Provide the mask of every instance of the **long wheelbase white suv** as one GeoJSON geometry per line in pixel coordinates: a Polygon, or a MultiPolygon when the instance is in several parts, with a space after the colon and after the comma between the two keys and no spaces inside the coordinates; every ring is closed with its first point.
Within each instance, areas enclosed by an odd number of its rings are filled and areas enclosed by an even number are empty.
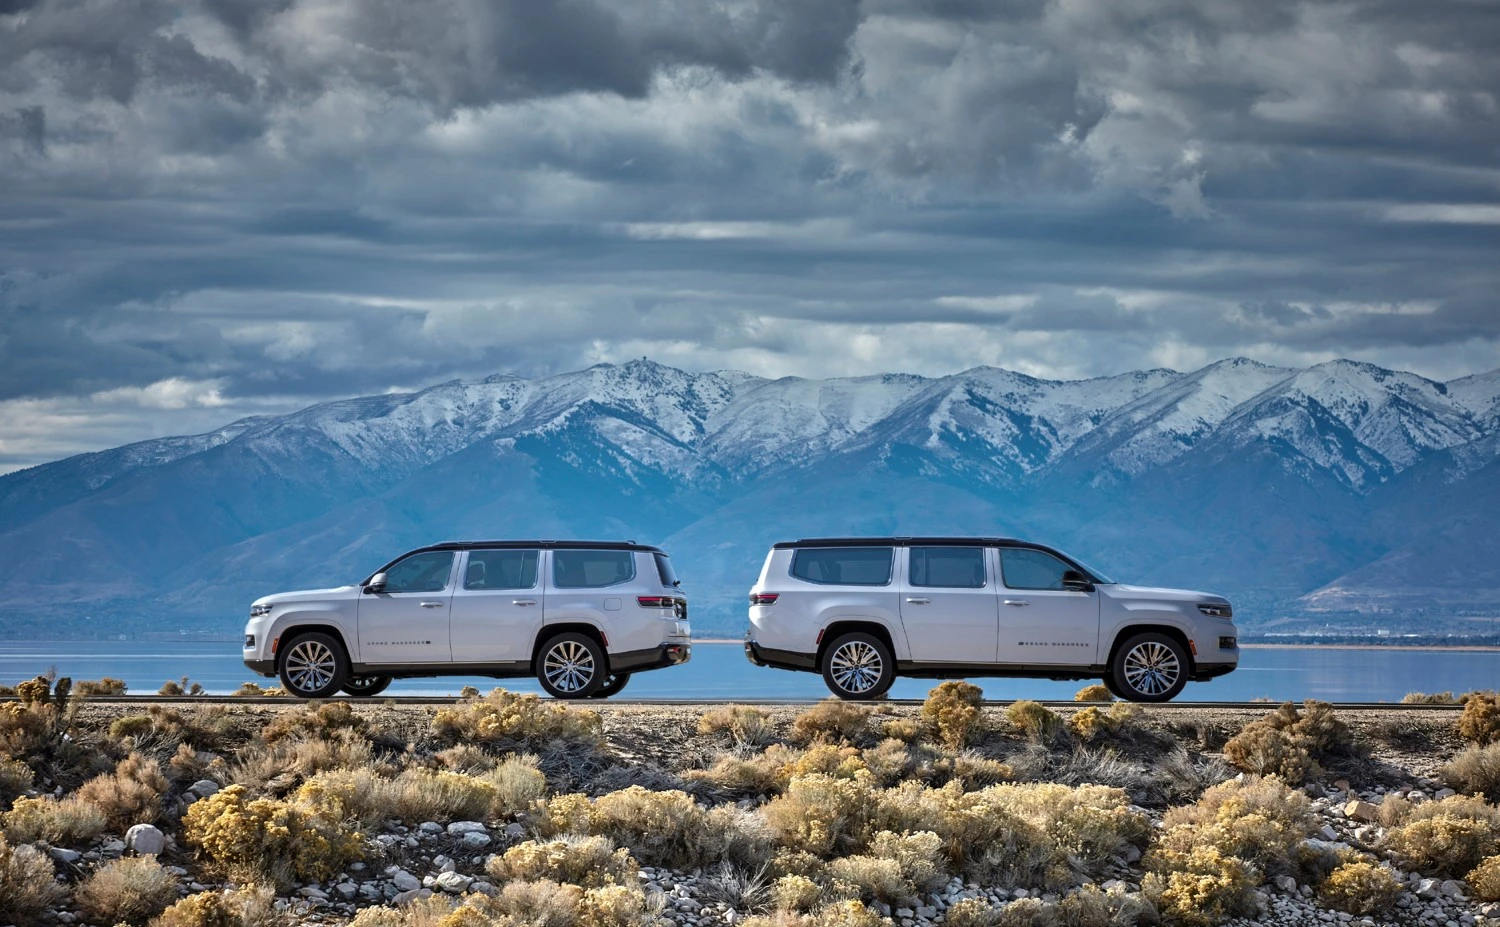
{"type": "Polygon", "coordinates": [[[665,551],[632,542],[564,541],[476,541],[435,544],[403,554],[357,585],[267,596],[255,601],[245,632],[244,663],[263,676],[279,676],[290,695],[322,699],[342,690],[353,696],[371,696],[385,689],[394,678],[463,675],[501,678],[535,676],[547,692],[558,698],[608,697],[622,690],[633,673],[686,663],[692,654],[686,600],[665,551]]]}
{"type": "Polygon", "coordinates": [[[1236,669],[1239,653],[1230,603],[1220,596],[1183,590],[1144,588],[1115,583],[1055,549],[1005,538],[888,537],[811,539],[778,543],[773,547],[751,592],[745,654],[756,665],[821,673],[833,694],[846,699],[879,698],[899,675],[923,678],[1000,676],[1081,679],[1100,678],[1117,697],[1159,703],[1174,698],[1188,681],[1214,678],[1236,669]]]}

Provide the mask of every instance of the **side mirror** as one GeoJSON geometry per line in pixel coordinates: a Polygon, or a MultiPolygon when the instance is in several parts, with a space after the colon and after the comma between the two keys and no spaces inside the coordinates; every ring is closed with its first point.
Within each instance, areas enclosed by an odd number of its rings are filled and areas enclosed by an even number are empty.
{"type": "Polygon", "coordinates": [[[377,594],[385,591],[387,579],[386,574],[382,572],[374,575],[367,581],[363,588],[364,594],[377,594]]]}
{"type": "Polygon", "coordinates": [[[1068,570],[1063,574],[1061,581],[1063,588],[1070,591],[1091,592],[1095,589],[1094,583],[1077,570],[1068,570]]]}

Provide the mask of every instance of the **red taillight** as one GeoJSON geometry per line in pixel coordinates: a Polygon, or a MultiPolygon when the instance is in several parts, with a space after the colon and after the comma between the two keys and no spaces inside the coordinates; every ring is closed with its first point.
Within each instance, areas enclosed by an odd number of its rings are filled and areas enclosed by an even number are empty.
{"type": "Polygon", "coordinates": [[[676,608],[676,600],[668,596],[638,596],[637,602],[641,607],[648,608],[676,608]]]}
{"type": "Polygon", "coordinates": [[[749,601],[752,606],[767,606],[775,604],[780,594],[772,593],[751,593],[749,596],[749,601]]]}

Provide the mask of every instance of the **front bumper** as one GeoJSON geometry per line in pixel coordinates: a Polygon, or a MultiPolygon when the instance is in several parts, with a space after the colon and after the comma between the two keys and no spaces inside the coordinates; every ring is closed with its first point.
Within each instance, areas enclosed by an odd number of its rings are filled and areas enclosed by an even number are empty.
{"type": "Polygon", "coordinates": [[[264,677],[275,677],[277,674],[276,663],[274,659],[268,660],[256,659],[247,655],[244,661],[246,666],[252,671],[264,677]]]}
{"type": "Polygon", "coordinates": [[[1237,661],[1228,663],[1208,664],[1196,664],[1191,678],[1195,681],[1202,682],[1228,674],[1237,668],[1237,661]]]}
{"type": "Polygon", "coordinates": [[[691,658],[691,643],[683,643],[666,643],[653,648],[610,655],[609,660],[611,672],[619,674],[628,673],[635,673],[688,663],[691,658]]]}

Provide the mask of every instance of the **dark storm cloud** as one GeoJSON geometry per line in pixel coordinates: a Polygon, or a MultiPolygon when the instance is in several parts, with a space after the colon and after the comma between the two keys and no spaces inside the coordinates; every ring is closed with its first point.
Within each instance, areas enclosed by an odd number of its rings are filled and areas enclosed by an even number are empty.
{"type": "Polygon", "coordinates": [[[6,445],[9,432],[46,436],[99,404],[162,429],[312,400],[510,370],[534,374],[645,354],[684,366],[812,376],[902,369],[934,374],[986,362],[1059,377],[1203,363],[1231,353],[1296,364],[1347,354],[1444,378],[1499,365],[1500,194],[1499,10],[1475,3],[1189,0],[718,0],[433,0],[0,0],[0,458],[41,459],[53,445],[6,445]]]}

